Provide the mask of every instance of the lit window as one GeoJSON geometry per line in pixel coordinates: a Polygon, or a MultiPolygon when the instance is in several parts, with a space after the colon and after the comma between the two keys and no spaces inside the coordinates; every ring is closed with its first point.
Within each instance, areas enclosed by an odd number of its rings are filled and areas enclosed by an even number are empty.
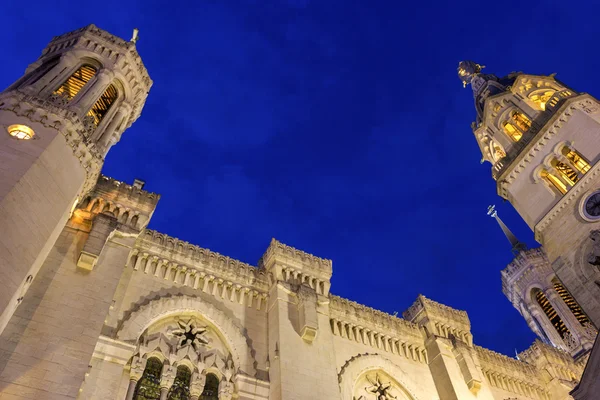
{"type": "Polygon", "coordinates": [[[557,281],[554,281],[553,284],[556,291],[577,319],[581,325],[585,325],[590,322],[587,316],[580,307],[575,300],[561,283],[557,281]]]}
{"type": "Polygon", "coordinates": [[[533,289],[532,294],[535,298],[537,302],[542,309],[544,313],[555,328],[563,339],[567,333],[569,333],[568,329],[552,305],[549,301],[544,293],[539,289],[533,289]]]}
{"type": "Polygon", "coordinates": [[[551,164],[556,170],[566,181],[572,185],[576,184],[579,180],[579,176],[577,172],[572,168],[568,165],[555,159],[551,160],[551,164]]]}
{"type": "Polygon", "coordinates": [[[558,190],[561,194],[565,194],[568,190],[568,188],[564,182],[562,181],[556,176],[546,170],[542,170],[540,176],[541,174],[541,178],[548,182],[551,186],[558,190]]]}
{"type": "Polygon", "coordinates": [[[513,124],[509,122],[505,122],[503,125],[504,131],[514,142],[518,142],[522,137],[523,135],[521,131],[516,128],[513,124]]]}
{"type": "Polygon", "coordinates": [[[69,99],[74,98],[85,85],[86,83],[90,81],[97,71],[97,69],[90,65],[83,65],[73,73],[59,88],[55,90],[54,94],[61,94],[65,96],[69,99]]]}
{"type": "Polygon", "coordinates": [[[529,99],[536,105],[538,109],[543,110],[545,110],[546,106],[546,104],[551,97],[552,97],[555,92],[554,90],[548,90],[546,91],[538,91],[534,92],[529,95],[529,99]]]}
{"type": "Polygon", "coordinates": [[[511,117],[514,122],[519,129],[523,132],[527,132],[531,127],[531,122],[529,118],[522,113],[517,111],[516,111],[512,113],[511,117]]]}
{"type": "Polygon", "coordinates": [[[87,114],[88,116],[92,116],[94,120],[94,124],[98,126],[116,100],[118,96],[118,91],[114,85],[110,85],[96,102],[87,114]]]}
{"type": "Polygon", "coordinates": [[[581,154],[580,154],[575,150],[565,146],[562,150],[562,154],[569,160],[575,169],[584,174],[590,170],[590,165],[581,154]]]}
{"type": "Polygon", "coordinates": [[[28,140],[32,138],[35,134],[33,130],[29,127],[25,125],[17,124],[8,127],[8,133],[13,137],[17,139],[24,140],[28,140]]]}

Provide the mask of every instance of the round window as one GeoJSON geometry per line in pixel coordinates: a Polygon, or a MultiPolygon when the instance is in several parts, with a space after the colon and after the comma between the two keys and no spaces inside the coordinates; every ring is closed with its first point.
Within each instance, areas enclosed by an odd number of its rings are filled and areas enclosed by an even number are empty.
{"type": "Polygon", "coordinates": [[[585,218],[589,220],[596,220],[600,219],[600,190],[596,190],[587,196],[584,200],[582,206],[582,213],[585,218]]]}
{"type": "Polygon", "coordinates": [[[20,140],[28,140],[32,138],[35,134],[33,130],[29,127],[25,125],[17,124],[8,127],[8,133],[13,137],[20,140]]]}

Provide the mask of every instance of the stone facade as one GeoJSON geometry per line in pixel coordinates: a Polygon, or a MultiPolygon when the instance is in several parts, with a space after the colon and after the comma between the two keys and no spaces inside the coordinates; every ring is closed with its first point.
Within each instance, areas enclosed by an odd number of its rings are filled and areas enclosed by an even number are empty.
{"type": "Polygon", "coordinates": [[[34,130],[38,140],[19,140],[5,133],[1,165],[6,165],[20,153],[30,154],[16,170],[26,178],[10,177],[1,182],[0,230],[12,233],[2,237],[0,247],[3,323],[0,327],[0,399],[208,399],[470,400],[565,400],[582,374],[584,359],[575,360],[563,350],[538,342],[514,359],[474,345],[468,314],[421,296],[399,318],[331,294],[332,261],[298,250],[273,239],[256,265],[250,265],[147,228],[161,196],[143,190],[143,182],[137,180],[131,185],[98,174],[105,154],[139,115],[151,82],[135,49],[135,36],[129,43],[91,26],[56,38],[22,78],[0,95],[0,127],[10,133],[13,126],[24,125],[34,130]],[[49,202],[34,214],[44,229],[22,249],[14,245],[36,230],[10,230],[18,225],[34,226],[25,213],[39,206],[38,197],[49,202]],[[23,195],[21,209],[10,205],[23,195]]]}

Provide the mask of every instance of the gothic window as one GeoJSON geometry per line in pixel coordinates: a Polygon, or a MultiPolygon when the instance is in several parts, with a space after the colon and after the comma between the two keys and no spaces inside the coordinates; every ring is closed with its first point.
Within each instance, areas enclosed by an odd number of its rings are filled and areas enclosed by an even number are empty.
{"type": "Polygon", "coordinates": [[[191,373],[188,367],[182,365],[177,368],[176,376],[174,382],[169,391],[167,399],[170,400],[190,400],[190,389],[191,373]]]}
{"type": "Polygon", "coordinates": [[[553,90],[540,90],[538,91],[532,92],[529,96],[529,98],[535,105],[539,110],[545,110],[546,106],[546,104],[550,98],[554,95],[555,91],[553,90]]]}
{"type": "Polygon", "coordinates": [[[74,98],[80,91],[93,77],[96,73],[97,69],[93,66],[85,64],[78,68],[59,88],[55,90],[55,94],[63,95],[70,99],[74,98]]]}
{"type": "Polygon", "coordinates": [[[561,151],[561,152],[569,161],[574,168],[581,173],[584,174],[590,170],[590,165],[588,161],[580,154],[576,150],[572,149],[567,146],[564,146],[561,151]]]}
{"type": "Polygon", "coordinates": [[[522,138],[523,134],[519,129],[517,129],[513,123],[509,122],[505,122],[503,125],[504,132],[515,142],[517,142],[522,138]]]}
{"type": "Polygon", "coordinates": [[[511,115],[511,118],[513,122],[514,122],[518,129],[520,129],[523,133],[528,131],[531,127],[531,121],[527,116],[522,113],[518,111],[514,111],[511,115]]]}
{"type": "Polygon", "coordinates": [[[549,185],[559,191],[560,194],[565,194],[568,190],[568,188],[566,184],[559,178],[544,168],[540,173],[541,178],[546,181],[549,185]]]}
{"type": "Polygon", "coordinates": [[[534,297],[548,319],[552,324],[563,339],[567,333],[571,334],[568,329],[552,305],[549,301],[546,296],[541,290],[536,288],[532,292],[532,297],[534,297]]]}
{"type": "Polygon", "coordinates": [[[206,377],[206,381],[204,389],[199,399],[200,400],[218,400],[218,395],[219,381],[216,375],[208,373],[206,377]]]}
{"type": "Polygon", "coordinates": [[[96,102],[87,114],[88,116],[92,116],[94,121],[94,125],[98,126],[118,97],[118,91],[115,86],[111,84],[96,102]]]}
{"type": "Polygon", "coordinates": [[[575,316],[581,325],[585,326],[585,324],[590,322],[586,315],[580,307],[575,300],[561,283],[557,281],[554,281],[553,284],[556,291],[575,316]]]}
{"type": "Polygon", "coordinates": [[[158,358],[149,358],[142,376],[138,382],[134,391],[133,400],[156,400],[160,399],[160,387],[161,373],[163,364],[158,358]]]}
{"type": "Polygon", "coordinates": [[[554,168],[564,180],[568,182],[572,186],[578,182],[579,178],[577,171],[576,171],[568,165],[556,159],[551,160],[551,164],[554,168]]]}

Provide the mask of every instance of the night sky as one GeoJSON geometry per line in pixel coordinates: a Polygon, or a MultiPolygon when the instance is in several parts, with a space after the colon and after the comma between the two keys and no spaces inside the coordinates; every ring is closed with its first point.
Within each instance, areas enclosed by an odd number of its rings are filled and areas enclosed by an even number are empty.
{"type": "Polygon", "coordinates": [[[600,58],[597,53],[599,3],[552,1],[454,2],[422,2],[325,0],[152,2],[127,0],[93,2],[45,1],[22,2],[7,0],[0,5],[2,24],[0,88],[8,87],[37,58],[51,37],[91,24],[129,40],[134,26],[141,30],[137,47],[154,83],[141,117],[108,155],[103,174],[131,183],[135,177],[146,180],[146,189],[163,195],[149,227],[254,265],[273,238],[313,254],[333,260],[332,293],[390,313],[407,309],[419,293],[469,314],[475,343],[511,355],[528,347],[535,337],[501,291],[500,272],[512,258],[509,245],[495,222],[485,214],[487,206],[495,203],[502,218],[523,242],[535,247],[534,236],[510,205],[497,197],[490,164],[480,165],[481,154],[469,126],[475,115],[471,89],[464,89],[456,74],[457,62],[468,58],[487,66],[485,72],[503,75],[516,70],[534,74],[558,73],[557,78],[576,90],[600,96],[600,58]]]}

